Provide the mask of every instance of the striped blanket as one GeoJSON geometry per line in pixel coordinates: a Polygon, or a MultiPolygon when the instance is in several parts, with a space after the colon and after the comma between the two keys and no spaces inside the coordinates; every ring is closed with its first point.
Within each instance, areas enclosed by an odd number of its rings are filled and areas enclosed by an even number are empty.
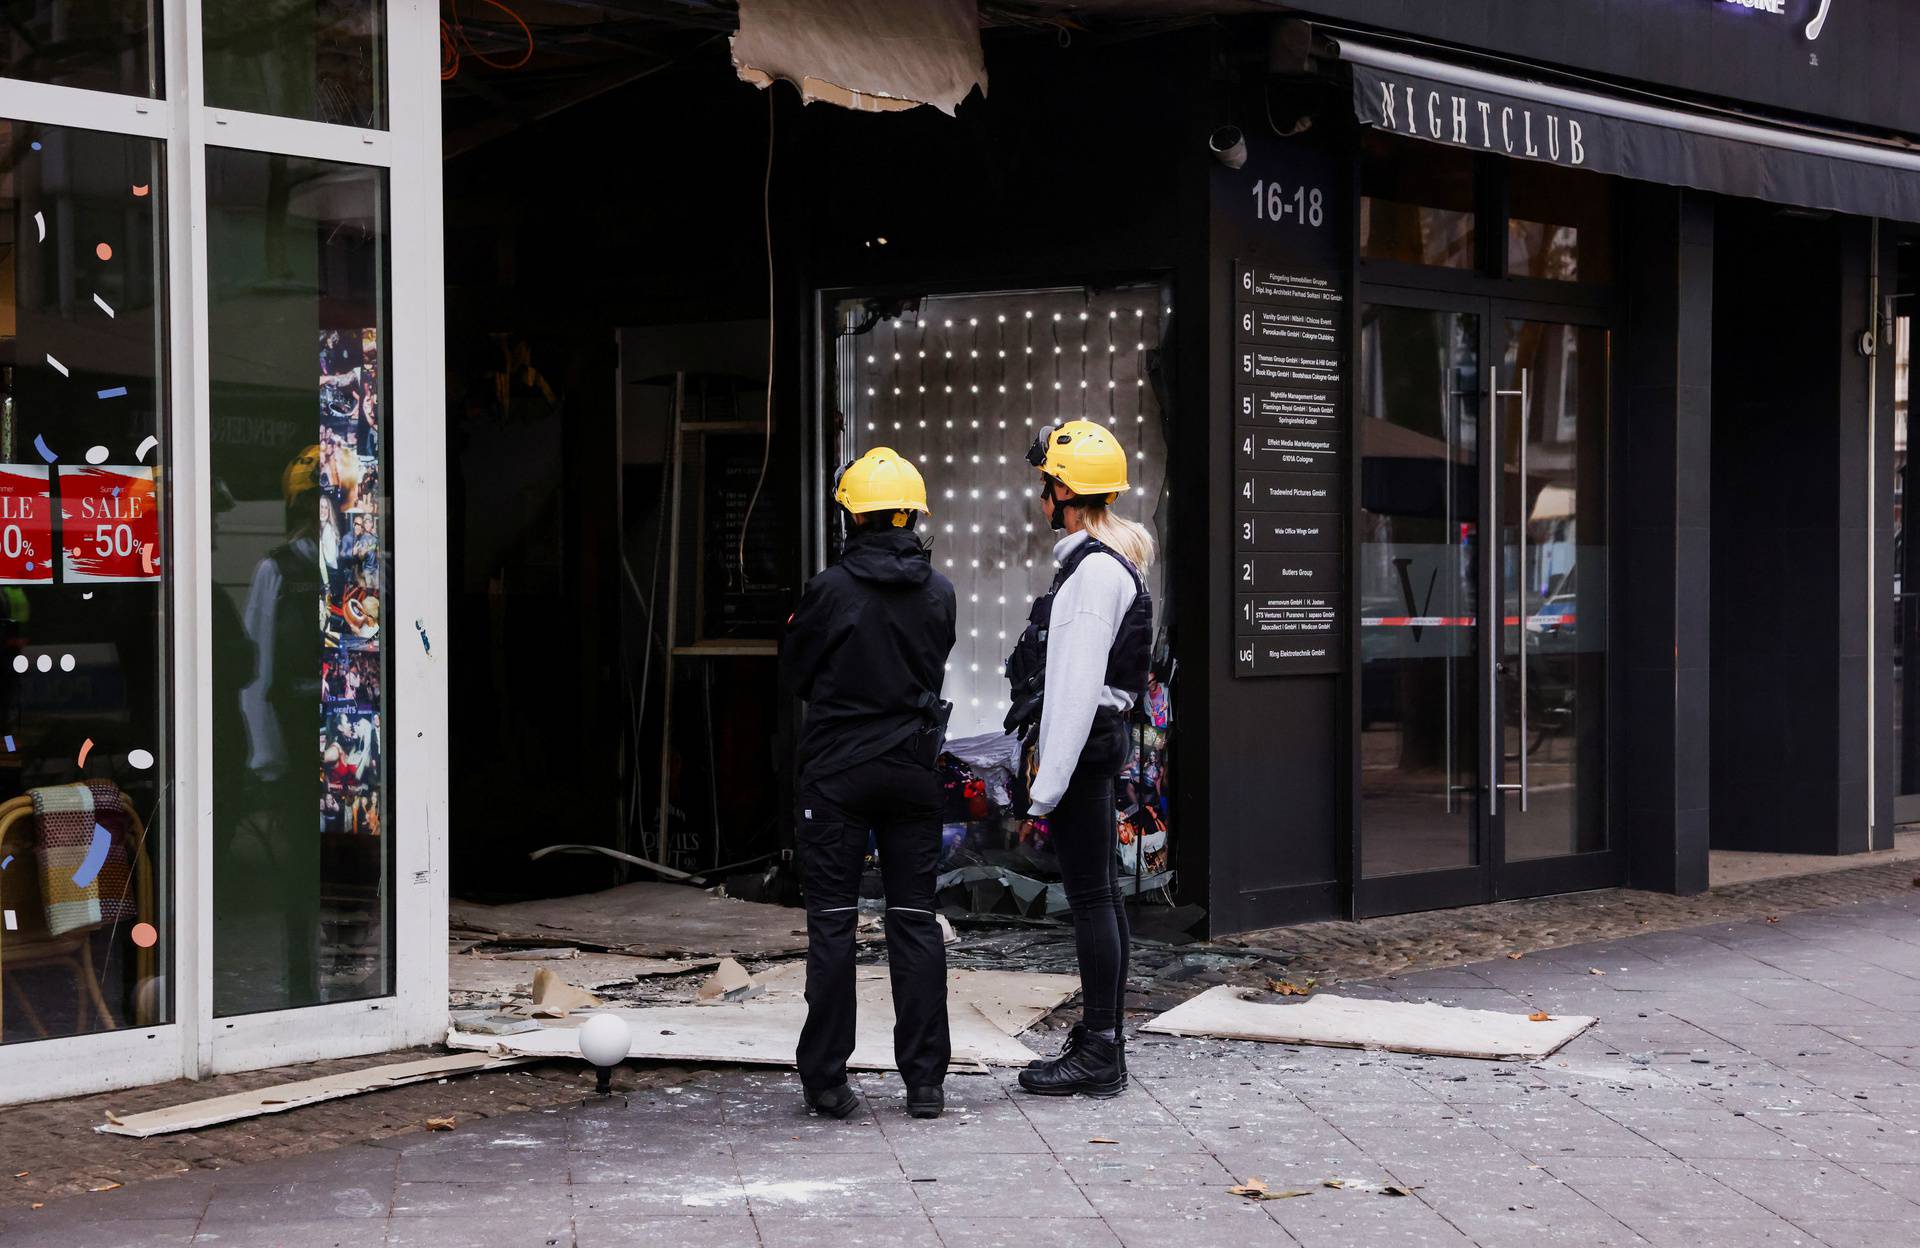
{"type": "Polygon", "coordinates": [[[130,888],[130,868],[126,851],[128,823],[116,785],[106,781],[86,782],[31,790],[43,898],[49,935],[56,936],[133,916],[135,905],[130,888]],[[112,844],[96,876],[79,885],[75,882],[93,849],[96,827],[104,829],[112,844]]]}

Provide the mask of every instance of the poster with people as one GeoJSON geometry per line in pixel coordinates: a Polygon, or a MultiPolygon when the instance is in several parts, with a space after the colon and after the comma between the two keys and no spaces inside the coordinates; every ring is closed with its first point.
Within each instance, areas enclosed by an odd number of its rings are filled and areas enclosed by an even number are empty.
{"type": "Polygon", "coordinates": [[[380,367],[377,331],[369,328],[322,331],[319,336],[318,551],[321,587],[321,832],[341,835],[378,836],[381,829],[383,646],[382,487],[379,477],[380,367]]]}

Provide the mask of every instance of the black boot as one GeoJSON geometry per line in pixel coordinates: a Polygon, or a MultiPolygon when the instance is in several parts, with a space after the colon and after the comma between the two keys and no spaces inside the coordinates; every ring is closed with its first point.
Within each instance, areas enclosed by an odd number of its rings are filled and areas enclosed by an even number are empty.
{"type": "Polygon", "coordinates": [[[843,1083],[835,1087],[817,1092],[807,1092],[805,1098],[809,1107],[819,1113],[838,1119],[846,1119],[858,1105],[857,1098],[848,1085],[843,1083]]]}
{"type": "Polygon", "coordinates": [[[1084,1022],[1078,1022],[1073,1025],[1058,1054],[1051,1058],[1036,1058],[1028,1063],[1026,1069],[1032,1070],[1064,1059],[1072,1055],[1080,1045],[1086,1033],[1084,1022]]]}
{"type": "Polygon", "coordinates": [[[1123,1045],[1089,1030],[1082,1033],[1080,1043],[1069,1052],[1038,1067],[1024,1070],[1019,1075],[1019,1083],[1024,1090],[1033,1094],[1062,1096],[1079,1094],[1101,1098],[1118,1095],[1126,1086],[1123,1045]]]}
{"type": "Polygon", "coordinates": [[[910,1116],[917,1119],[931,1119],[940,1117],[944,1108],[944,1100],[943,1089],[937,1085],[911,1086],[907,1089],[907,1102],[910,1116]]]}

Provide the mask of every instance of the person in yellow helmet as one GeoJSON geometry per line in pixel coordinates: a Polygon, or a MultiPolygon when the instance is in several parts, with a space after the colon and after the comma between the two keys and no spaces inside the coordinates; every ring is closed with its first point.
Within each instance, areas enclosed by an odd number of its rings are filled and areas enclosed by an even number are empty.
{"type": "Polygon", "coordinates": [[[1041,473],[1040,508],[1053,530],[1065,532],[1053,548],[1058,570],[1047,593],[1034,602],[1028,624],[1006,666],[1013,696],[1005,727],[1023,738],[1029,818],[1047,818],[1072,918],[1083,993],[1083,1014],[1058,1057],[1033,1064],[1018,1077],[1022,1088],[1033,1094],[1111,1096],[1125,1090],[1126,1076],[1122,1014],[1129,956],[1128,923],[1119,887],[1114,783],[1129,754],[1128,718],[1144,693],[1151,661],[1152,603],[1143,575],[1155,555],[1152,537],[1142,525],[1115,515],[1110,507],[1129,487],[1127,453],[1107,427],[1081,419],[1041,432],[1027,458],[1041,473]]]}
{"type": "Polygon", "coordinates": [[[859,916],[859,886],[870,833],[877,839],[886,902],[885,931],[896,1018],[895,1051],[913,1117],[938,1117],[944,1106],[942,1087],[950,1058],[944,949],[934,910],[942,793],[934,770],[950,708],[939,696],[955,635],[956,598],[952,583],[935,570],[915,526],[928,509],[924,481],[910,460],[881,446],[843,468],[833,495],[848,524],[840,560],[811,580],[781,642],[781,673],[788,691],[807,703],[800,745],[797,848],[807,911],[807,1015],[796,1053],[806,1102],[820,1113],[843,1119],[858,1106],[845,1074],[855,1037],[854,936],[859,916]]]}

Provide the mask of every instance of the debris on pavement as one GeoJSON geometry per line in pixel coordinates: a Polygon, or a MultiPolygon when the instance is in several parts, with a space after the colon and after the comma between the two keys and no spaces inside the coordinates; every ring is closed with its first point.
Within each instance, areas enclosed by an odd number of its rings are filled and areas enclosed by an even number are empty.
{"type": "Polygon", "coordinates": [[[1381,1050],[1417,1054],[1497,1060],[1537,1059],[1550,1055],[1596,1022],[1593,1017],[1571,1016],[1555,1020],[1558,1026],[1519,1028],[1520,1015],[1426,1003],[1354,999],[1318,993],[1299,1001],[1267,1002],[1249,1000],[1246,991],[1223,985],[1209,990],[1146,1023],[1140,1030],[1160,1034],[1381,1050]]]}
{"type": "Polygon", "coordinates": [[[1402,1185],[1383,1183],[1367,1180],[1333,1178],[1322,1181],[1322,1186],[1328,1188],[1399,1197],[1413,1196],[1413,1189],[1402,1185]]]}
{"type": "Polygon", "coordinates": [[[787,907],[740,900],[686,885],[645,882],[625,884],[594,893],[492,906],[456,900],[450,905],[449,926],[455,937],[486,936],[498,942],[569,944],[582,948],[660,958],[771,957],[805,952],[804,913],[787,907]]]}
{"type": "Polygon", "coordinates": [[[741,1001],[761,991],[754,979],[739,962],[730,957],[721,961],[716,969],[697,991],[697,1002],[707,1005],[741,1001]]]}
{"type": "Polygon", "coordinates": [[[1262,1179],[1255,1177],[1247,1179],[1243,1184],[1228,1188],[1228,1193],[1255,1201],[1262,1201],[1288,1199],[1309,1196],[1313,1194],[1310,1189],[1296,1189],[1274,1190],[1268,1188],[1262,1179]]]}
{"type": "MultiPolygon", "coordinates": [[[[606,1010],[628,1023],[633,1035],[630,1058],[791,1066],[804,1013],[804,963],[781,964],[754,978],[760,993],[747,1000],[606,1010]]],[[[956,1071],[984,1072],[987,1066],[1024,1066],[1035,1055],[1016,1037],[1068,999],[1078,988],[1077,977],[956,969],[949,972],[949,1015],[956,1071]]],[[[856,989],[859,1008],[855,1051],[848,1065],[856,1070],[893,1070],[891,983],[885,966],[857,967],[856,989]]],[[[456,1023],[446,1038],[449,1047],[531,1057],[579,1057],[576,1017],[545,1024],[538,1031],[510,1036],[486,1035],[464,1030],[456,1023]]]]}
{"type": "Polygon", "coordinates": [[[434,1058],[390,1064],[220,1096],[122,1117],[108,1113],[108,1121],[93,1128],[97,1132],[143,1138],[295,1109],[315,1103],[450,1076],[525,1064],[529,1058],[483,1053],[457,1053],[434,1058]]]}
{"type": "Polygon", "coordinates": [[[531,988],[531,1001],[526,1011],[534,1018],[566,1018],[572,1011],[598,1007],[602,1002],[597,996],[567,982],[546,967],[541,967],[534,972],[531,988]]]}
{"type": "Polygon", "coordinates": [[[456,1117],[448,1115],[426,1118],[425,1125],[429,1131],[452,1131],[456,1125],[456,1117]]]}

